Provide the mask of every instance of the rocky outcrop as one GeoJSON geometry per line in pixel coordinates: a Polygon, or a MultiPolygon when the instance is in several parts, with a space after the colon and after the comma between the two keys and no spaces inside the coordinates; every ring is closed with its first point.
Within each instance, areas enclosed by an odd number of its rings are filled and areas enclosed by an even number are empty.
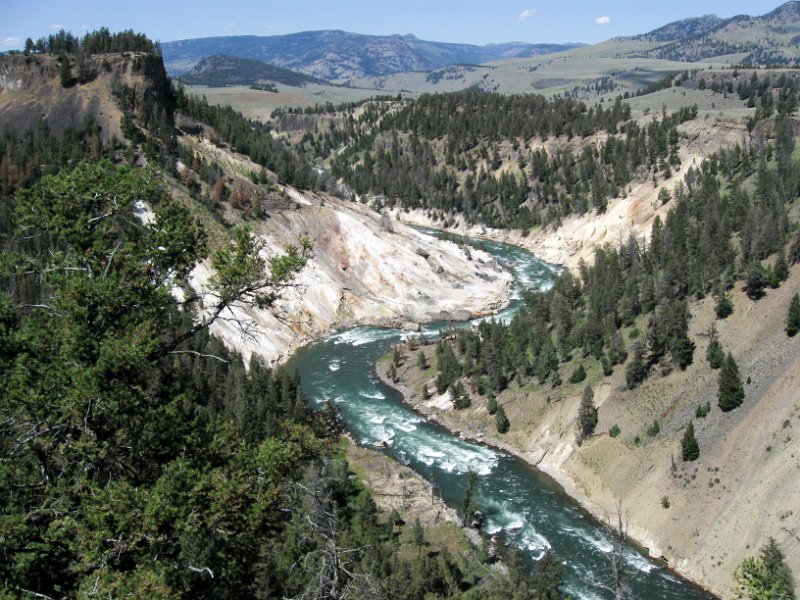
{"type": "MultiPolygon", "coordinates": [[[[401,326],[408,331],[417,331],[420,323],[443,319],[467,320],[475,314],[486,314],[500,309],[508,302],[512,276],[501,268],[490,254],[473,249],[470,256],[456,243],[436,239],[393,220],[392,233],[385,230],[385,218],[365,205],[328,196],[286,189],[295,205],[293,209],[275,212],[262,225],[259,231],[271,253],[279,253],[304,234],[314,241],[314,255],[278,304],[279,317],[268,311],[237,310],[236,318],[251,324],[250,335],[243,336],[239,326],[229,321],[218,322],[212,330],[247,356],[255,352],[270,361],[283,361],[298,347],[337,328],[361,325],[401,326]]],[[[195,273],[194,284],[202,290],[210,276],[209,270],[202,265],[195,273]]]]}
{"type": "MultiPolygon", "coordinates": [[[[54,133],[60,134],[68,127],[82,124],[89,116],[100,126],[103,139],[108,142],[113,135],[122,140],[120,125],[122,114],[113,93],[124,85],[130,92],[134,112],[142,111],[147,106],[162,109],[169,119],[174,107],[170,92],[169,80],[160,56],[142,53],[117,53],[87,58],[88,70],[91,74],[87,83],[76,83],[69,87],[62,87],[60,79],[60,65],[58,57],[13,55],[0,57],[0,130],[12,125],[18,132],[33,128],[42,117],[54,133]]],[[[73,74],[77,71],[72,57],[73,74]]]]}

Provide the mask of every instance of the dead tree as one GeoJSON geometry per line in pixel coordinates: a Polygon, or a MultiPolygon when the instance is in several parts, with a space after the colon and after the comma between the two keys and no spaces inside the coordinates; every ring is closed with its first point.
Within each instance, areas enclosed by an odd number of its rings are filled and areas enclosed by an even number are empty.
{"type": "Polygon", "coordinates": [[[623,517],[623,509],[621,500],[617,501],[617,513],[613,516],[606,516],[604,529],[612,549],[608,555],[613,579],[613,585],[597,584],[614,595],[615,600],[624,600],[632,597],[625,567],[624,556],[625,547],[627,540],[627,526],[623,517]],[[616,516],[616,524],[613,523],[616,516]]]}

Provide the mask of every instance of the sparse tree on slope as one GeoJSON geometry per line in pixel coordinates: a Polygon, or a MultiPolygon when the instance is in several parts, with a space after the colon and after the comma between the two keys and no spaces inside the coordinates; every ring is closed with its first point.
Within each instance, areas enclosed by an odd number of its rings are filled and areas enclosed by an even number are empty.
{"type": "Polygon", "coordinates": [[[694,430],[693,421],[690,420],[681,442],[682,450],[682,460],[686,462],[690,462],[699,458],[700,451],[699,450],[699,445],[696,439],[694,430]]]}
{"type": "Polygon", "coordinates": [[[769,282],[766,272],[761,263],[757,261],[753,261],[748,268],[746,284],[746,293],[751,300],[758,300],[764,296],[764,290],[767,286],[769,282]]]}
{"type": "Polygon", "coordinates": [[[740,406],[744,399],[745,395],[740,377],[738,366],[731,353],[728,354],[720,370],[719,379],[718,403],[723,412],[728,412],[740,406]]]}
{"type": "Polygon", "coordinates": [[[716,314],[719,319],[726,319],[733,311],[733,305],[730,297],[724,289],[720,287],[715,296],[716,301],[715,308],[716,314]]]}
{"type": "Polygon", "coordinates": [[[713,369],[719,369],[723,365],[725,358],[725,354],[720,341],[715,325],[712,325],[708,333],[709,341],[706,356],[710,366],[713,369]]]}
{"type": "Polygon", "coordinates": [[[790,305],[787,316],[786,325],[786,332],[789,337],[794,337],[800,330],[800,293],[796,293],[792,299],[790,305]]]}
{"type": "Polygon", "coordinates": [[[797,600],[794,591],[794,581],[792,573],[785,561],[783,553],[780,547],[771,537],[761,549],[760,556],[747,558],[739,566],[736,571],[737,599],[742,600],[797,600]]]}
{"type": "Polygon", "coordinates": [[[635,347],[633,351],[633,356],[630,362],[626,368],[626,381],[628,389],[634,389],[647,377],[648,367],[644,360],[644,349],[643,344],[639,343],[635,347]]]}
{"type": "Polygon", "coordinates": [[[510,427],[510,422],[506,415],[505,411],[503,406],[498,406],[495,415],[495,419],[496,425],[498,432],[502,434],[507,433],[510,427]]]}
{"type": "Polygon", "coordinates": [[[426,370],[429,366],[426,355],[422,349],[419,349],[417,358],[418,366],[422,370],[426,370]]]}
{"type": "Polygon", "coordinates": [[[598,421],[598,411],[593,402],[594,394],[591,386],[587,385],[584,390],[579,410],[578,419],[579,439],[581,440],[591,435],[594,431],[598,421]]]}

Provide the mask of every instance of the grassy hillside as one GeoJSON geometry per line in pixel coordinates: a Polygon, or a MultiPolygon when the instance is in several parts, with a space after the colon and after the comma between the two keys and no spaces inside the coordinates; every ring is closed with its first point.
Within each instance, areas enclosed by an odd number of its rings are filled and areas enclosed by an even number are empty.
{"type": "Polygon", "coordinates": [[[341,104],[361,101],[383,93],[377,90],[362,89],[316,84],[309,84],[299,87],[276,84],[277,92],[253,89],[247,86],[210,87],[186,85],[186,94],[206,97],[210,104],[231,107],[248,118],[268,123],[275,109],[304,109],[327,103],[341,104]]]}

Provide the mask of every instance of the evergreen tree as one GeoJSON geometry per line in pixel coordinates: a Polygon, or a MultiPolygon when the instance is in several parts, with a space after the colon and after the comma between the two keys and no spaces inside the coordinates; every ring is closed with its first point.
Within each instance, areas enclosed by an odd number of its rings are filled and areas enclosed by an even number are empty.
{"type": "Polygon", "coordinates": [[[417,361],[418,367],[422,370],[427,370],[429,366],[427,358],[423,350],[419,349],[417,356],[417,361]]]}
{"type": "Polygon", "coordinates": [[[796,600],[793,575],[785,560],[782,550],[772,537],[761,549],[760,556],[747,558],[738,567],[735,574],[738,600],[796,600]]]}
{"type": "Polygon", "coordinates": [[[722,365],[725,359],[725,354],[719,339],[718,333],[714,324],[713,323],[708,333],[709,343],[707,350],[706,357],[712,369],[719,369],[722,365]]]}
{"type": "Polygon", "coordinates": [[[791,300],[786,321],[786,332],[789,337],[794,337],[800,330],[800,293],[796,293],[791,300]]]}
{"type": "Polygon", "coordinates": [[[598,411],[593,402],[594,394],[591,386],[587,385],[583,392],[578,414],[578,421],[579,439],[583,439],[591,435],[594,431],[598,421],[598,411]]]}
{"type": "Polygon", "coordinates": [[[72,80],[71,69],[69,59],[67,56],[62,56],[60,60],[61,60],[60,69],[60,82],[62,87],[67,88],[71,86],[73,82],[72,80]]]}
{"type": "Polygon", "coordinates": [[[569,381],[574,384],[582,382],[586,379],[586,372],[584,367],[581,362],[576,368],[570,376],[569,381]]]}
{"type": "Polygon", "coordinates": [[[778,255],[773,272],[776,278],[780,282],[784,282],[789,276],[789,266],[783,248],[781,248],[778,255]]]}
{"type": "Polygon", "coordinates": [[[759,261],[752,261],[748,267],[746,282],[746,293],[751,300],[758,300],[764,296],[764,291],[769,282],[766,271],[759,261]]]}
{"type": "Polygon", "coordinates": [[[633,348],[633,356],[630,362],[626,368],[626,381],[628,389],[633,389],[643,382],[647,375],[648,367],[644,359],[644,348],[643,344],[639,343],[633,348]]]}
{"type": "Polygon", "coordinates": [[[685,462],[690,462],[696,460],[699,456],[700,452],[698,443],[695,436],[693,421],[690,421],[686,429],[681,443],[682,451],[682,460],[685,462]]]}
{"type": "Polygon", "coordinates": [[[498,409],[498,404],[496,399],[493,395],[489,395],[487,399],[486,404],[487,411],[489,415],[495,415],[498,409]]]}
{"type": "Polygon", "coordinates": [[[495,415],[495,420],[497,431],[502,434],[507,433],[510,427],[510,422],[506,415],[505,411],[503,406],[498,406],[495,415]]]}
{"type": "Polygon", "coordinates": [[[478,474],[470,468],[467,475],[467,483],[463,500],[462,501],[462,526],[466,527],[469,522],[469,518],[474,510],[474,505],[473,501],[475,492],[478,482],[478,474]]]}
{"type": "Polygon", "coordinates": [[[730,352],[728,354],[720,370],[719,379],[718,404],[723,412],[728,412],[740,406],[744,399],[745,395],[739,372],[738,366],[730,352]]]}
{"type": "Polygon", "coordinates": [[[733,304],[730,297],[724,289],[725,288],[720,287],[715,296],[716,302],[715,307],[715,311],[717,318],[724,319],[731,315],[733,311],[733,304]]]}

